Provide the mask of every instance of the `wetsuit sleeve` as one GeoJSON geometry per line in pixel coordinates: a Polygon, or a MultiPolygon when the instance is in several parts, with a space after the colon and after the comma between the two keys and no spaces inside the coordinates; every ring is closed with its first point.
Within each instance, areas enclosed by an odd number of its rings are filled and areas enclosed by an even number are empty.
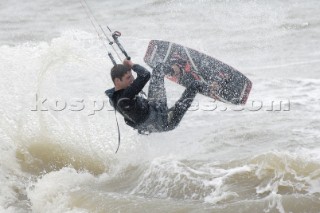
{"type": "Polygon", "coordinates": [[[133,99],[143,88],[149,80],[150,78],[150,73],[148,70],[141,66],[137,64],[136,64],[131,68],[137,73],[137,77],[129,87],[125,89],[123,93],[122,98],[126,98],[133,99]]]}

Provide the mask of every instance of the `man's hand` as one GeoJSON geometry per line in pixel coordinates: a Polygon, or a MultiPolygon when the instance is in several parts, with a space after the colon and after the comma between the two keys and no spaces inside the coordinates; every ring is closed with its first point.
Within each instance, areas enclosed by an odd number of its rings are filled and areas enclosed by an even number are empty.
{"type": "Polygon", "coordinates": [[[131,69],[132,69],[132,68],[134,64],[131,60],[124,59],[123,64],[125,66],[131,69]]]}

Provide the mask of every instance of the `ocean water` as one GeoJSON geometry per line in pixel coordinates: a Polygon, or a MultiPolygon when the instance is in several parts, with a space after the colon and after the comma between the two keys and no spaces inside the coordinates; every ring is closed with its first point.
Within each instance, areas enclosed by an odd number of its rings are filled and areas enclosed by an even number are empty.
{"type": "MultiPolygon", "coordinates": [[[[217,102],[199,95],[177,129],[166,133],[157,133],[146,136],[140,135],[125,124],[118,114],[121,133],[121,144],[119,152],[115,154],[117,143],[117,129],[114,114],[103,91],[113,86],[109,74],[112,66],[105,47],[94,29],[79,0],[64,1],[60,0],[1,0],[0,5],[0,73],[1,111],[0,128],[0,212],[161,212],[183,213],[188,212],[271,212],[320,213],[320,36],[320,1],[276,0],[269,1],[251,0],[146,0],[137,2],[126,0],[86,0],[99,24],[107,31],[107,26],[122,33],[121,41],[134,62],[146,66],[142,59],[150,39],[168,40],[193,48],[212,56],[238,69],[254,83],[246,106],[233,106],[217,102]]],[[[170,82],[166,82],[169,104],[174,104],[184,89],[170,82]]]]}

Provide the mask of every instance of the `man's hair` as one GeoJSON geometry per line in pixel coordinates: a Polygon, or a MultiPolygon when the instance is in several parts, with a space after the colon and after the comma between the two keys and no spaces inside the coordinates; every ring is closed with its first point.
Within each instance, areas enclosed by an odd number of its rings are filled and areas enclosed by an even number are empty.
{"type": "Polygon", "coordinates": [[[124,75],[129,71],[131,70],[131,69],[121,64],[116,64],[111,70],[111,76],[113,83],[115,80],[115,78],[119,78],[121,80],[124,75]]]}

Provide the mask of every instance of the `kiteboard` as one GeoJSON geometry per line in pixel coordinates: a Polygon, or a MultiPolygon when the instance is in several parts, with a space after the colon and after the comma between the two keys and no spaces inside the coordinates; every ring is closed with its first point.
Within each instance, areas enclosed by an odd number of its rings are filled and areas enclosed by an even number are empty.
{"type": "Polygon", "coordinates": [[[246,103],[253,83],[243,74],[234,68],[212,57],[187,47],[171,42],[158,40],[150,40],[144,59],[145,63],[149,65],[151,68],[155,68],[160,63],[168,65],[172,67],[174,71],[170,74],[166,75],[166,78],[181,85],[186,87],[193,81],[198,80],[203,82],[206,87],[201,93],[206,96],[210,97],[223,102],[237,105],[246,103]]]}

